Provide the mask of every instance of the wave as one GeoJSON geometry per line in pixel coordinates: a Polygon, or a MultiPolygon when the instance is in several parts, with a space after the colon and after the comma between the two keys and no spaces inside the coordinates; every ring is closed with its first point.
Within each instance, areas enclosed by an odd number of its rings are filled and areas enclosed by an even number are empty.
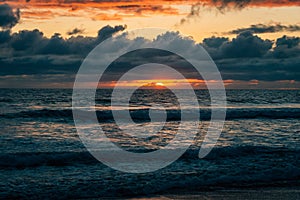
{"type": "Polygon", "coordinates": [[[93,164],[97,163],[97,159],[96,161],[88,152],[35,152],[31,153],[29,152],[27,153],[14,153],[0,154],[0,169],[11,168],[26,168],[30,167],[51,166],[65,166],[79,164],[93,164]]]}
{"type": "Polygon", "coordinates": [[[7,118],[33,118],[50,117],[60,117],[58,118],[66,117],[68,118],[72,116],[72,110],[70,109],[61,109],[57,110],[47,109],[37,109],[39,110],[35,110],[21,111],[16,113],[12,113],[0,114],[0,117],[7,118]]]}
{"type": "MultiPolygon", "coordinates": [[[[89,152],[85,151],[79,152],[32,152],[10,153],[0,153],[0,169],[11,168],[26,168],[30,167],[53,166],[62,166],[85,165],[93,165],[99,163],[89,152]]],[[[184,161],[197,162],[202,160],[209,161],[215,161],[227,159],[236,159],[240,160],[247,157],[253,158],[258,156],[267,160],[270,158],[278,158],[276,159],[286,158],[289,156],[295,156],[299,157],[300,153],[300,149],[292,149],[275,147],[255,146],[239,146],[235,147],[215,147],[205,158],[201,159],[198,158],[199,148],[193,147],[189,149],[183,154],[179,160],[184,161]]],[[[128,150],[132,150],[137,153],[142,153],[146,152],[145,149],[127,149],[128,150]]],[[[100,152],[106,152],[104,150],[100,152]]]]}
{"type": "MultiPolygon", "coordinates": [[[[226,115],[226,120],[241,119],[268,118],[269,119],[281,119],[292,118],[296,119],[300,118],[300,108],[227,108],[226,115]]],[[[47,109],[43,109],[39,110],[35,110],[23,111],[16,113],[10,113],[0,114],[0,118],[47,118],[64,119],[68,119],[72,120],[73,116],[72,109],[61,109],[57,110],[47,109]]],[[[137,109],[130,111],[131,117],[134,121],[146,122],[150,121],[149,113],[149,109],[137,109]]],[[[100,110],[96,112],[99,121],[101,122],[114,121],[113,115],[110,110],[100,110]]],[[[181,120],[181,110],[167,110],[167,121],[177,121],[181,120]]],[[[211,109],[200,109],[200,120],[210,120],[211,116],[211,109]]],[[[91,116],[91,111],[79,111],[82,118],[91,116]]],[[[188,116],[185,120],[189,120],[188,116]]],[[[187,113],[190,111],[186,111],[187,113]]]]}
{"type": "MultiPolygon", "coordinates": [[[[240,146],[236,147],[216,147],[208,156],[203,159],[198,159],[198,149],[190,149],[177,161],[163,169],[154,172],[142,174],[132,174],[122,173],[111,169],[105,166],[92,157],[88,152],[68,152],[18,153],[0,154],[0,168],[4,174],[8,172],[10,176],[16,170],[18,170],[16,177],[21,173],[28,174],[36,180],[27,183],[31,193],[24,192],[20,193],[19,187],[11,187],[11,183],[4,186],[8,196],[13,198],[17,192],[19,198],[32,198],[32,194],[37,194],[42,197],[62,198],[89,198],[118,197],[155,194],[160,193],[178,194],[180,191],[188,193],[195,191],[202,191],[206,189],[218,188],[274,186],[289,186],[299,182],[300,176],[300,162],[299,157],[300,153],[300,149],[275,148],[260,146],[240,146]],[[57,184],[62,178],[62,171],[71,171],[67,178],[62,184],[57,184]],[[51,184],[41,184],[47,179],[54,182],[45,182],[51,184]],[[51,173],[48,172],[52,169],[51,173]]],[[[14,181],[22,180],[18,177],[14,181]]]]}
{"type": "Polygon", "coordinates": [[[0,98],[0,102],[5,103],[9,103],[13,102],[13,99],[7,98],[0,98]]]}

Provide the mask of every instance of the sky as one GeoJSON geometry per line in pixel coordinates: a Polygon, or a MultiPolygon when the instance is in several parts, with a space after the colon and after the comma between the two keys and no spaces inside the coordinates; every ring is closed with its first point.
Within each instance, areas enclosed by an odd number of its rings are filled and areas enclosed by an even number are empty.
{"type": "MultiPolygon", "coordinates": [[[[179,42],[178,47],[187,43],[191,45],[189,51],[197,51],[199,45],[203,46],[215,62],[218,67],[224,81],[226,88],[269,89],[300,89],[300,22],[299,18],[300,8],[300,1],[294,0],[188,0],[151,0],[116,0],[112,1],[104,0],[27,0],[23,1],[13,0],[0,2],[0,88],[21,87],[72,88],[75,75],[83,60],[92,49],[107,38],[117,33],[150,27],[162,28],[174,33],[179,42]]],[[[191,79],[192,84],[200,85],[204,82],[191,79]]],[[[166,78],[165,85],[172,83],[166,78]]],[[[167,33],[161,37],[167,37],[167,33]]]]}

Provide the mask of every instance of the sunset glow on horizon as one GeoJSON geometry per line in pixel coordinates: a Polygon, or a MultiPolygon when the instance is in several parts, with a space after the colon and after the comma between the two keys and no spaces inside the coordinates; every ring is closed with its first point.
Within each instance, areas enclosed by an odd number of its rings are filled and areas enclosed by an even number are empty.
{"type": "MultiPolygon", "coordinates": [[[[226,87],[233,88],[247,87],[270,88],[299,88],[299,70],[300,26],[299,16],[300,10],[300,2],[292,0],[261,0],[240,1],[210,0],[196,1],[176,0],[172,1],[166,0],[151,0],[131,1],[119,0],[113,1],[75,0],[65,1],[53,0],[47,1],[29,0],[8,0],[0,4],[0,33],[1,57],[0,64],[3,70],[0,76],[0,87],[55,87],[71,88],[77,71],[81,63],[91,50],[108,37],[117,34],[122,34],[133,30],[153,27],[178,33],[178,39],[183,40],[176,44],[178,49],[187,48],[186,43],[191,49],[200,44],[213,59],[220,71],[226,87]]],[[[180,81],[171,81],[166,77],[158,77],[166,80],[152,80],[165,86],[180,87],[180,81]]],[[[157,39],[158,34],[148,33],[150,35],[144,34],[143,39],[157,39]]],[[[202,88],[204,83],[198,80],[191,82],[192,86],[202,88]]],[[[136,86],[136,83],[123,83],[124,87],[136,86]]],[[[111,87],[114,83],[107,82],[104,87],[111,87]]],[[[168,37],[162,33],[159,37],[168,37]]],[[[194,48],[191,53],[195,52],[194,48]]]]}

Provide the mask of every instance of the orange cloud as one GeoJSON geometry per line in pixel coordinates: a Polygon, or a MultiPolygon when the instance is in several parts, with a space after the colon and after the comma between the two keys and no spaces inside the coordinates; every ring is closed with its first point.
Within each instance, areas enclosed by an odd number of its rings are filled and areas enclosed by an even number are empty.
{"type": "Polygon", "coordinates": [[[87,8],[103,8],[107,9],[112,8],[116,8],[137,12],[142,11],[140,10],[151,8],[152,11],[160,10],[163,4],[164,6],[179,5],[190,5],[201,4],[209,6],[214,6],[219,8],[226,7],[243,7],[250,6],[269,7],[292,6],[300,6],[300,2],[293,0],[200,0],[172,0],[174,1],[166,0],[141,0],[137,1],[131,0],[117,0],[113,1],[101,0],[93,1],[95,0],[69,0],[65,1],[57,0],[49,0],[45,1],[37,0],[8,0],[7,3],[12,4],[16,6],[19,5],[19,7],[33,6],[40,7],[64,7],[74,11],[78,9],[87,8]]]}
{"type": "Polygon", "coordinates": [[[98,14],[94,15],[96,16],[90,17],[94,20],[105,20],[109,21],[116,20],[122,20],[124,16],[125,15],[116,14],[112,14],[100,13],[98,14]]]}
{"type": "Polygon", "coordinates": [[[54,14],[53,12],[49,10],[43,11],[36,11],[24,10],[26,11],[22,11],[22,16],[23,18],[38,19],[42,20],[43,19],[49,19],[53,18],[54,14]]]}
{"type": "MultiPolygon", "coordinates": [[[[83,10],[89,14],[92,19],[99,20],[119,20],[125,17],[140,16],[145,16],[154,14],[171,15],[187,14],[192,15],[196,13],[180,13],[176,7],[182,5],[194,5],[215,7],[221,10],[226,10],[226,8],[235,8],[237,9],[245,7],[272,7],[295,6],[300,6],[300,1],[290,0],[201,0],[203,1],[195,0],[172,0],[174,1],[166,0],[141,0],[137,1],[129,0],[118,0],[114,1],[100,0],[95,1],[93,0],[69,0],[65,1],[57,0],[49,0],[45,1],[37,0],[9,0],[5,2],[16,8],[20,8],[24,13],[23,17],[41,18],[54,17],[49,11],[51,9],[62,9],[66,12],[71,13],[75,13],[83,10]],[[34,13],[29,10],[38,8],[43,9],[48,9],[48,12],[38,12],[34,13]],[[103,13],[103,11],[109,12],[113,12],[113,14],[103,13]]],[[[62,12],[61,15],[64,16],[69,15],[62,12]]]]}
{"type": "Polygon", "coordinates": [[[121,1],[123,0],[109,2],[111,1],[84,1],[86,0],[79,1],[75,1],[71,0],[67,1],[61,1],[53,0],[45,1],[35,0],[27,1],[14,0],[10,1],[6,1],[13,7],[22,9],[22,18],[33,18],[44,19],[52,18],[56,16],[82,16],[82,13],[78,13],[79,11],[83,11],[90,17],[95,20],[119,20],[124,17],[145,16],[154,14],[169,15],[175,15],[179,14],[178,9],[173,7],[167,3],[163,3],[160,1],[137,1],[139,2],[131,1],[121,1]],[[35,11],[31,10],[43,9],[48,11],[47,12],[35,11]],[[52,12],[57,9],[60,10],[54,16],[52,12]]]}

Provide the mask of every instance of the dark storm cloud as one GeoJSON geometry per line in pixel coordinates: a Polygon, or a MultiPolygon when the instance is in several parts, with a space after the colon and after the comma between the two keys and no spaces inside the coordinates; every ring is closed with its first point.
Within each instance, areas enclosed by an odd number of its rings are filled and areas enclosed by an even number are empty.
{"type": "Polygon", "coordinates": [[[210,38],[206,38],[203,40],[203,44],[208,47],[217,48],[219,47],[224,43],[229,41],[229,39],[224,37],[216,37],[214,36],[210,38]]]}
{"type": "Polygon", "coordinates": [[[215,61],[221,73],[224,80],[232,79],[233,80],[240,80],[249,81],[253,80],[266,81],[291,80],[300,81],[300,58],[298,54],[298,57],[295,57],[287,59],[262,58],[240,59],[224,59],[215,61]]]}
{"type": "Polygon", "coordinates": [[[206,49],[206,50],[210,52],[211,56],[215,59],[234,58],[242,58],[261,57],[265,55],[272,47],[273,43],[269,40],[264,40],[252,34],[252,33],[248,31],[240,34],[235,38],[231,39],[233,40],[229,42],[228,38],[220,37],[215,37],[207,38],[203,40],[203,45],[206,49]]]}
{"type": "Polygon", "coordinates": [[[298,37],[292,37],[284,36],[282,37],[277,39],[276,41],[276,45],[277,47],[280,46],[286,46],[288,48],[292,48],[298,46],[300,42],[300,38],[298,37]]]}
{"type": "MultiPolygon", "coordinates": [[[[106,26],[98,31],[98,35],[95,37],[73,36],[69,38],[64,38],[59,34],[55,34],[49,38],[45,37],[41,31],[37,30],[30,31],[26,30],[11,34],[10,30],[0,31],[0,76],[21,76],[26,75],[28,79],[33,75],[36,77],[39,75],[51,75],[58,77],[57,82],[61,82],[59,75],[70,75],[67,77],[74,77],[83,60],[90,51],[103,40],[115,33],[124,30],[125,26],[106,26]]],[[[224,79],[249,81],[254,79],[261,81],[294,80],[300,80],[300,38],[283,36],[275,41],[263,39],[247,31],[239,34],[231,40],[223,37],[215,37],[205,38],[201,44],[205,48],[216,63],[224,79]]],[[[163,46],[168,45],[186,52],[190,55],[195,57],[201,45],[195,43],[191,38],[180,37],[179,33],[169,32],[152,41],[163,46]]],[[[142,38],[131,40],[122,36],[118,43],[106,44],[107,51],[106,55],[102,55],[103,59],[109,59],[110,55],[120,48],[132,45],[138,45],[149,41],[142,38]]],[[[178,64],[181,68],[189,77],[193,77],[193,71],[186,67],[181,63],[174,61],[172,57],[160,55],[154,58],[158,60],[157,63],[161,61],[178,64]]],[[[133,55],[131,62],[137,66],[139,63],[139,59],[148,58],[148,54],[143,54],[141,58],[133,55]]],[[[112,72],[117,73],[119,68],[126,64],[127,61],[120,60],[117,67],[114,68],[112,72]]],[[[4,79],[9,83],[9,78],[4,79]]]]}
{"type": "Polygon", "coordinates": [[[8,40],[9,42],[10,36],[10,30],[3,30],[5,31],[0,31],[0,44],[3,43],[7,42],[8,40]]]}
{"type": "MultiPolygon", "coordinates": [[[[275,47],[273,52],[271,53],[273,54],[275,58],[286,58],[295,57],[300,55],[300,38],[298,37],[290,37],[284,36],[282,37],[277,39],[276,42],[276,47],[275,47]]],[[[300,66],[299,67],[300,69],[300,66]]]]}
{"type": "Polygon", "coordinates": [[[228,33],[233,34],[239,34],[246,31],[249,31],[253,33],[273,33],[286,31],[287,32],[293,32],[300,31],[300,26],[298,25],[283,25],[279,23],[271,25],[259,24],[252,25],[249,27],[245,28],[241,28],[233,30],[228,33]]]}
{"type": "Polygon", "coordinates": [[[6,50],[11,48],[10,52],[10,56],[19,56],[42,55],[48,54],[59,55],[70,55],[74,54],[84,56],[90,51],[98,44],[105,39],[118,32],[124,30],[127,26],[117,26],[113,27],[109,26],[105,26],[99,30],[97,37],[85,37],[81,36],[73,37],[67,39],[63,38],[59,33],[55,33],[52,37],[48,38],[45,37],[42,32],[37,29],[33,30],[23,30],[17,33],[13,33],[11,36],[9,31],[0,31],[0,43],[2,48],[0,51],[2,54],[1,50],[4,51],[3,48],[6,48],[5,52],[9,52],[6,50]]]}
{"type": "Polygon", "coordinates": [[[49,38],[45,37],[42,32],[36,29],[34,30],[24,30],[17,33],[10,34],[10,31],[0,31],[0,75],[13,75],[24,74],[28,75],[33,74],[57,74],[76,73],[84,57],[97,45],[106,38],[117,32],[125,29],[125,26],[114,26],[116,27],[107,26],[101,29],[100,29],[97,37],[87,37],[79,36],[66,39],[61,37],[61,35],[57,33],[49,38]]]}
{"type": "Polygon", "coordinates": [[[4,28],[5,29],[9,29],[13,27],[19,22],[20,18],[20,11],[18,8],[15,12],[8,4],[1,4],[0,7],[0,27],[4,28]]]}
{"type": "Polygon", "coordinates": [[[98,31],[98,40],[102,41],[112,36],[114,33],[125,30],[126,28],[126,24],[125,26],[121,25],[113,27],[112,27],[108,25],[104,27],[98,31]]]}
{"type": "Polygon", "coordinates": [[[300,37],[290,37],[284,36],[276,40],[275,44],[269,40],[264,40],[254,35],[250,32],[243,32],[231,41],[227,40],[227,38],[223,38],[213,37],[204,39],[202,44],[212,57],[216,63],[224,79],[242,80],[249,81],[254,79],[267,81],[286,80],[300,80],[300,37]],[[276,46],[272,49],[272,45],[276,46]]]}
{"type": "Polygon", "coordinates": [[[213,36],[213,37],[204,39],[202,44],[203,46],[210,54],[214,59],[223,57],[222,52],[221,53],[220,48],[226,41],[228,44],[229,40],[230,39],[223,37],[217,37],[213,36]]]}
{"type": "Polygon", "coordinates": [[[75,74],[82,61],[83,60],[79,57],[71,55],[62,56],[56,55],[32,55],[30,56],[21,56],[10,58],[4,58],[0,59],[0,76],[9,75],[26,75],[47,74],[75,74]]]}
{"type": "Polygon", "coordinates": [[[38,50],[46,38],[43,37],[43,33],[36,29],[32,31],[24,30],[17,33],[15,33],[11,36],[11,40],[9,44],[15,51],[22,51],[29,50],[34,52],[38,51],[38,50]]]}
{"type": "Polygon", "coordinates": [[[258,37],[259,36],[255,36],[250,32],[244,32],[240,34],[230,42],[223,43],[220,47],[220,51],[222,52],[222,57],[225,58],[243,58],[256,57],[260,57],[264,55],[270,50],[272,46],[272,42],[269,40],[264,40],[258,37]]]}
{"type": "Polygon", "coordinates": [[[84,33],[84,29],[75,28],[72,30],[67,32],[67,35],[72,35],[83,34],[84,33]]]}

